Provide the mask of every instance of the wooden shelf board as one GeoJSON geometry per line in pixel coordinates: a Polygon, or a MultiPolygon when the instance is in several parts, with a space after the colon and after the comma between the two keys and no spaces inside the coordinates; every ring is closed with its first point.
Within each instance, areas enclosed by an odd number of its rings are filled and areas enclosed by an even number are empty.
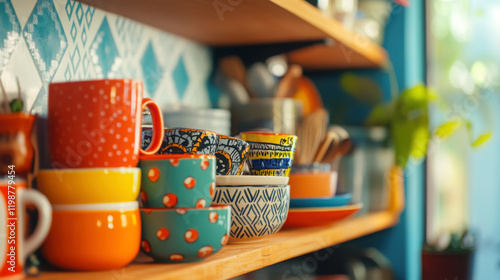
{"type": "Polygon", "coordinates": [[[90,272],[75,272],[45,271],[37,279],[41,280],[46,279],[56,280],[61,279],[83,280],[108,279],[138,279],[145,280],[168,279],[184,279],[187,275],[191,279],[224,279],[234,277],[292,258],[353,239],[385,229],[397,224],[399,217],[399,211],[385,211],[351,218],[325,227],[284,229],[260,242],[246,244],[228,245],[219,252],[199,263],[175,264],[163,264],[151,263],[148,257],[139,257],[131,264],[125,268],[112,271],[90,272]]]}
{"type": "Polygon", "coordinates": [[[293,52],[290,56],[291,61],[298,63],[309,69],[357,68],[362,67],[380,67],[385,65],[387,57],[385,50],[378,45],[351,31],[345,29],[339,22],[324,15],[315,7],[303,0],[255,0],[249,1],[233,0],[234,6],[229,6],[230,1],[190,0],[140,0],[78,0],[81,2],[152,26],[198,42],[213,46],[228,46],[307,41],[330,38],[335,42],[333,46],[314,47],[293,52]],[[218,10],[213,3],[226,3],[226,10],[218,10]]]}

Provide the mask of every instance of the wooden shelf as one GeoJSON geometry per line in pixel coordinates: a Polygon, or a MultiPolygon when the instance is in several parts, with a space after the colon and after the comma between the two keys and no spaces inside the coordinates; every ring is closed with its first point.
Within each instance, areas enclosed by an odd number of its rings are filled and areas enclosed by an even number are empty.
{"type": "Polygon", "coordinates": [[[404,207],[404,190],[401,169],[395,168],[391,174],[389,187],[390,191],[389,205],[386,211],[368,214],[341,221],[328,226],[308,228],[283,229],[278,233],[259,242],[247,244],[227,245],[219,252],[199,263],[173,264],[164,264],[152,263],[150,258],[143,255],[139,256],[134,262],[125,268],[112,271],[90,272],[75,272],[43,271],[41,276],[33,279],[44,280],[44,279],[59,280],[130,279],[152,280],[163,279],[185,279],[188,275],[190,279],[225,279],[234,277],[295,257],[370,234],[388,228],[397,224],[401,213],[404,207]]]}
{"type": "Polygon", "coordinates": [[[158,28],[198,42],[213,46],[229,46],[308,41],[325,39],[329,38],[333,40],[333,46],[321,45],[295,51],[288,55],[291,62],[300,64],[309,69],[336,69],[378,67],[385,66],[387,59],[387,54],[383,48],[358,34],[345,29],[339,22],[324,15],[315,7],[303,0],[259,0],[245,1],[241,0],[227,1],[195,0],[91,0],[78,0],[81,2],[158,28]],[[224,3],[226,10],[221,6],[216,8],[214,3],[224,3]]]}

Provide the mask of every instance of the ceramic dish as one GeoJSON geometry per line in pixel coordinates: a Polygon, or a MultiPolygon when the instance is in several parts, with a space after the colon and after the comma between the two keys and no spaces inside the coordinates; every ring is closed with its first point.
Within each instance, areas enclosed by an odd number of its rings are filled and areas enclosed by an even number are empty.
{"type": "Polygon", "coordinates": [[[338,207],[320,208],[312,208],[290,209],[284,227],[298,227],[321,226],[328,225],[337,222],[346,218],[352,215],[361,209],[364,206],[361,204],[357,204],[353,205],[350,205],[338,207]]]}
{"type": "Polygon", "coordinates": [[[290,208],[324,207],[338,207],[347,205],[351,201],[352,195],[351,193],[347,193],[343,194],[339,194],[335,196],[328,198],[290,198],[290,208]]]}
{"type": "Polygon", "coordinates": [[[276,176],[269,176],[247,175],[224,176],[216,176],[216,185],[287,185],[290,177],[276,176]]]}

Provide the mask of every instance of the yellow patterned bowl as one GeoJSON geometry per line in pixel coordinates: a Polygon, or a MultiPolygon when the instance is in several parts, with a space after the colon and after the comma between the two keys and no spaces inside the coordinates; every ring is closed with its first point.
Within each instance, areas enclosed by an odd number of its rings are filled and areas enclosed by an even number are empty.
{"type": "Polygon", "coordinates": [[[295,153],[297,140],[297,136],[293,135],[272,133],[252,132],[243,132],[241,135],[241,139],[249,143],[250,149],[247,155],[247,162],[252,175],[275,176],[289,176],[290,171],[295,153]]]}
{"type": "Polygon", "coordinates": [[[105,203],[128,202],[134,201],[137,199],[140,189],[141,172],[140,168],[129,168],[122,167],[118,168],[100,168],[78,169],[65,169],[43,170],[38,173],[37,180],[37,184],[38,190],[44,194],[52,204],[84,204],[105,203]]]}

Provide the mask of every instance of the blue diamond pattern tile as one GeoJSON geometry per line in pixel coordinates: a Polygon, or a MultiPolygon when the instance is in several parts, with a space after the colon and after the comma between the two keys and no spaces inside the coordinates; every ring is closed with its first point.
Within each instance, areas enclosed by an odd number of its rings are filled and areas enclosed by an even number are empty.
{"type": "Polygon", "coordinates": [[[72,77],[71,68],[70,70],[70,65],[68,64],[65,71],[64,76],[65,80],[70,81],[72,77]]]}
{"type": "Polygon", "coordinates": [[[9,0],[0,0],[0,74],[9,61],[10,57],[16,46],[20,38],[20,34],[21,30],[19,22],[12,5],[9,0]]]}
{"type": "Polygon", "coordinates": [[[49,83],[53,78],[67,48],[67,40],[62,25],[55,8],[52,0],[39,0],[36,4],[24,28],[23,33],[30,52],[44,84],[49,83]]]}
{"type": "Polygon", "coordinates": [[[107,19],[105,18],[102,23],[98,31],[90,48],[90,54],[97,73],[101,77],[109,77],[111,72],[114,68],[118,68],[120,61],[120,55],[115,43],[115,41],[111,32],[107,19]]]}
{"type": "Polygon", "coordinates": [[[90,60],[87,54],[88,53],[84,53],[84,55],[82,61],[83,70],[86,74],[88,72],[90,60]]]}
{"type": "Polygon", "coordinates": [[[115,25],[118,35],[118,36],[122,36],[122,32],[124,31],[124,27],[126,22],[125,18],[118,16],[115,21],[115,25]]]}
{"type": "Polygon", "coordinates": [[[164,72],[162,68],[158,63],[155,54],[152,43],[149,42],[143,55],[141,61],[141,65],[143,73],[144,80],[145,86],[149,94],[153,96],[163,76],[164,72]]]}
{"type": "Polygon", "coordinates": [[[76,12],[77,21],[78,19],[78,24],[81,25],[82,23],[84,14],[82,4],[80,3],[78,3],[77,8],[75,14],[76,12]]]}
{"type": "Polygon", "coordinates": [[[88,7],[86,12],[85,13],[85,18],[87,26],[87,27],[91,27],[90,26],[92,22],[95,11],[95,8],[93,7],[88,7]]]}
{"type": "Polygon", "coordinates": [[[189,83],[189,77],[185,67],[184,58],[182,54],[173,72],[173,77],[179,98],[182,99],[182,98],[189,83]]]}
{"type": "Polygon", "coordinates": [[[77,73],[76,72],[81,60],[80,52],[78,47],[76,47],[74,51],[70,56],[71,63],[73,68],[73,72],[77,73]]]}
{"type": "Polygon", "coordinates": [[[73,42],[75,41],[77,34],[77,30],[75,22],[73,22],[70,32],[71,37],[73,42]]]}
{"type": "Polygon", "coordinates": [[[74,8],[76,2],[73,0],[67,0],[67,2],[65,8],[66,13],[68,17],[68,19],[70,19],[73,12],[74,8]]]}
{"type": "Polygon", "coordinates": [[[87,32],[85,27],[84,26],[82,32],[81,36],[81,40],[84,46],[86,45],[87,39],[87,32]]]}

